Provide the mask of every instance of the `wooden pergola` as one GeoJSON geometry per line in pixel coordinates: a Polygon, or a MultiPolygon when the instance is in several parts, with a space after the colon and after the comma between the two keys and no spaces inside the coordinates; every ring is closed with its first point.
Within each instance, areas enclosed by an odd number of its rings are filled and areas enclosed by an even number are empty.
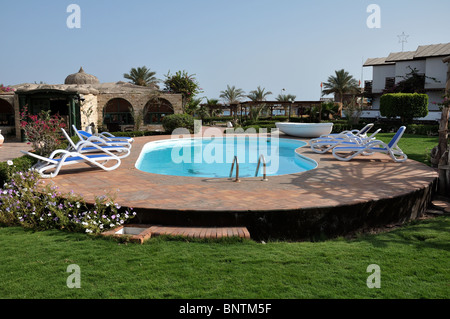
{"type": "MultiPolygon", "coordinates": [[[[270,115],[273,116],[273,111],[278,108],[279,109],[284,109],[288,108],[288,115],[290,119],[292,112],[292,110],[296,108],[301,110],[300,115],[305,114],[305,109],[310,109],[315,106],[321,105],[324,101],[247,101],[228,105],[216,104],[218,105],[208,105],[210,108],[215,109],[230,110],[230,114],[233,114],[233,111],[237,116],[237,112],[240,107],[240,114],[247,113],[247,108],[264,104],[271,109],[270,115]]],[[[207,105],[206,103],[202,105],[207,105]]]]}

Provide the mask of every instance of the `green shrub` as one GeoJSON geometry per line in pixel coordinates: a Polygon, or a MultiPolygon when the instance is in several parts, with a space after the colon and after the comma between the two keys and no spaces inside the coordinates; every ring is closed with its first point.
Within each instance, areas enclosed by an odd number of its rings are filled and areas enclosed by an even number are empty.
{"type": "Polygon", "coordinates": [[[27,171],[38,161],[31,157],[27,156],[23,156],[6,162],[0,162],[0,187],[5,183],[10,181],[11,177],[14,173],[23,171],[27,171]]]}
{"type": "Polygon", "coordinates": [[[403,123],[411,123],[414,118],[424,117],[428,115],[428,95],[424,94],[412,93],[395,93],[391,94],[385,94],[381,97],[380,102],[380,115],[390,118],[400,117],[403,123]]]}
{"type": "Polygon", "coordinates": [[[209,124],[213,122],[226,122],[234,120],[232,116],[215,116],[213,117],[207,117],[203,119],[203,124],[209,124]]]}
{"type": "Polygon", "coordinates": [[[175,129],[179,128],[183,128],[188,129],[191,134],[195,133],[194,124],[194,117],[190,115],[186,114],[172,114],[174,115],[165,116],[162,122],[163,127],[166,132],[166,133],[171,134],[175,129]]]}
{"type": "Polygon", "coordinates": [[[250,125],[241,127],[245,130],[249,129],[250,128],[254,128],[256,131],[258,133],[260,129],[267,129],[267,132],[270,133],[272,128],[276,128],[276,126],[275,124],[261,125],[258,124],[254,125],[250,125]]]}
{"type": "Polygon", "coordinates": [[[123,224],[128,220],[134,218],[136,214],[131,208],[123,208],[114,202],[114,197],[110,195],[96,197],[93,205],[86,204],[83,198],[72,193],[63,195],[57,191],[57,187],[39,180],[39,174],[33,170],[25,172],[17,172],[11,175],[11,181],[3,185],[0,189],[0,224],[8,226],[20,225],[25,228],[36,230],[61,229],[78,232],[92,233],[96,234],[123,224]]]}

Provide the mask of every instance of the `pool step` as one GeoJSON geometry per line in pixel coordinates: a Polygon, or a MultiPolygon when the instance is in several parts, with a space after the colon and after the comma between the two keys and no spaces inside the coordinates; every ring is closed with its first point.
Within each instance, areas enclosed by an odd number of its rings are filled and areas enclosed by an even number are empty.
{"type": "Polygon", "coordinates": [[[250,239],[250,234],[246,227],[179,227],[157,226],[152,226],[151,228],[152,236],[167,235],[174,236],[178,236],[192,238],[219,238],[234,237],[245,238],[250,239]]]}
{"type": "Polygon", "coordinates": [[[205,239],[229,238],[234,237],[250,239],[250,234],[246,227],[188,227],[168,226],[154,225],[133,224],[116,227],[101,234],[107,236],[120,237],[127,236],[132,241],[142,243],[149,238],[163,235],[172,236],[178,236],[188,238],[201,238],[205,239]]]}

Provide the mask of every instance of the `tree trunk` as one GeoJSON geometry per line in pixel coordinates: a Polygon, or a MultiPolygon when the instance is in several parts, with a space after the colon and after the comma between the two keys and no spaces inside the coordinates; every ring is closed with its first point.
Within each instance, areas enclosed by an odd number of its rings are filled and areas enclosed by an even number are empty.
{"type": "Polygon", "coordinates": [[[342,118],[343,104],[343,94],[340,94],[340,102],[338,110],[338,115],[341,119],[342,118]]]}
{"type": "Polygon", "coordinates": [[[438,157],[439,159],[443,156],[446,151],[448,147],[448,130],[449,112],[449,108],[447,107],[443,107],[442,112],[439,128],[439,142],[438,157]]]}
{"type": "MultiPolygon", "coordinates": [[[[450,167],[449,169],[450,161],[450,151],[448,145],[448,130],[449,112],[450,110],[448,106],[447,107],[443,107],[439,129],[439,141],[437,155],[439,174],[439,193],[443,195],[449,196],[450,182],[449,177],[450,167]]],[[[447,79],[445,92],[447,97],[450,93],[450,57],[442,59],[444,63],[448,63],[447,79]]]]}

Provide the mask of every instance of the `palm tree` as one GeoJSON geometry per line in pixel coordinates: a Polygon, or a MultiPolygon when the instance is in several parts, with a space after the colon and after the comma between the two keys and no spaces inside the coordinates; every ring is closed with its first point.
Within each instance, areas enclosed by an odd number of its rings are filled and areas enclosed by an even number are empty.
{"type": "Polygon", "coordinates": [[[130,69],[130,73],[126,73],[122,76],[125,76],[123,77],[129,80],[136,85],[143,86],[148,86],[152,84],[156,85],[159,81],[155,76],[156,72],[154,72],[149,69],[145,66],[141,67],[135,68],[130,69]]]}
{"type": "Polygon", "coordinates": [[[287,94],[288,95],[280,94],[279,94],[276,99],[277,101],[284,102],[290,102],[295,101],[296,97],[295,95],[287,94]]]}
{"type": "Polygon", "coordinates": [[[217,99],[210,99],[206,98],[206,107],[208,108],[210,117],[214,117],[222,113],[222,109],[220,107],[219,100],[217,99]]]}
{"type": "Polygon", "coordinates": [[[227,89],[223,91],[220,92],[220,98],[221,98],[227,102],[230,106],[234,104],[236,105],[240,103],[241,99],[245,97],[245,93],[242,89],[238,89],[234,86],[230,87],[231,86],[227,85],[227,89]]]}
{"type": "MultiPolygon", "coordinates": [[[[276,99],[277,101],[284,102],[291,102],[295,101],[296,97],[296,95],[287,94],[279,94],[276,99]]],[[[289,108],[284,105],[285,113],[285,114],[288,113],[287,109],[289,108]]]]}
{"type": "Polygon", "coordinates": [[[267,96],[272,94],[272,92],[268,91],[265,92],[265,88],[261,88],[259,85],[256,90],[253,90],[248,93],[250,94],[246,96],[253,101],[265,101],[267,96]]]}
{"type": "Polygon", "coordinates": [[[340,103],[338,112],[339,116],[342,116],[342,110],[344,94],[356,94],[360,92],[358,82],[348,72],[343,69],[335,71],[335,75],[328,76],[328,82],[323,83],[324,89],[322,92],[322,96],[330,94],[334,94],[338,96],[340,103]]]}
{"type": "MultiPolygon", "coordinates": [[[[267,96],[272,94],[273,93],[269,91],[265,91],[265,88],[261,88],[259,85],[256,90],[252,90],[247,96],[248,98],[254,102],[262,102],[265,101],[267,96]]],[[[257,120],[263,109],[267,106],[263,103],[260,104],[258,103],[255,110],[254,111],[252,106],[250,112],[250,114],[252,119],[253,119],[257,120]]]]}
{"type": "Polygon", "coordinates": [[[220,92],[220,98],[224,99],[227,103],[232,104],[237,104],[240,102],[241,98],[245,97],[245,92],[241,89],[236,89],[235,86],[229,87],[231,86],[227,85],[227,89],[223,91],[220,92]]]}

